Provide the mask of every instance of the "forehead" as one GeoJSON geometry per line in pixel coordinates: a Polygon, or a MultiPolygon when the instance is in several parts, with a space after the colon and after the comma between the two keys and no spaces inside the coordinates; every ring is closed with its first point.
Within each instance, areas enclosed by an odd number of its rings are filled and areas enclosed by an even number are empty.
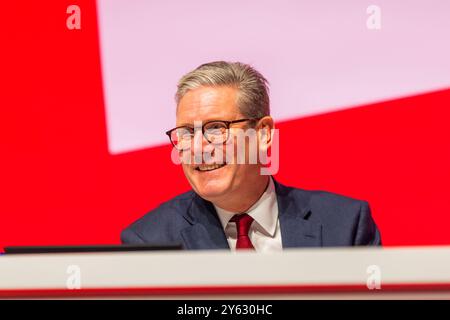
{"type": "Polygon", "coordinates": [[[177,125],[193,124],[194,121],[223,120],[234,120],[239,113],[236,102],[237,98],[237,89],[232,87],[224,86],[219,87],[202,87],[188,91],[179,102],[177,109],[177,125]]]}

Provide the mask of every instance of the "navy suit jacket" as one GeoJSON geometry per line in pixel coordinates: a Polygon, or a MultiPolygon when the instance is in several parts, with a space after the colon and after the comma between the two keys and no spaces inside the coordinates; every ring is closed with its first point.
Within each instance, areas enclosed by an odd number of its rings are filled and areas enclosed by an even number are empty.
{"type": "MultiPolygon", "coordinates": [[[[284,186],[274,180],[278,204],[282,244],[283,248],[312,247],[352,246],[367,245],[381,245],[381,239],[380,234],[372,218],[368,203],[324,191],[310,191],[284,186]]],[[[154,244],[181,245],[186,249],[230,249],[224,231],[213,204],[205,200],[191,190],[164,203],[129,226],[121,234],[122,244],[154,244]]]]}

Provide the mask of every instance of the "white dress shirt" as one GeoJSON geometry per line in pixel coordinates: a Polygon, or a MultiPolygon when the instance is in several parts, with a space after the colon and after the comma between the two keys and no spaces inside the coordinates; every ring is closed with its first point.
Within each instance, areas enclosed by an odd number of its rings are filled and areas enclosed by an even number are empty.
{"type": "MultiPolygon", "coordinates": [[[[282,243],[280,227],[278,216],[278,206],[274,183],[273,183],[271,176],[268,186],[263,194],[260,198],[246,213],[254,219],[249,231],[249,237],[254,247],[257,252],[273,252],[282,250],[282,243]]],[[[229,245],[232,251],[236,250],[237,232],[236,223],[229,221],[236,214],[214,205],[224,230],[229,245]]]]}

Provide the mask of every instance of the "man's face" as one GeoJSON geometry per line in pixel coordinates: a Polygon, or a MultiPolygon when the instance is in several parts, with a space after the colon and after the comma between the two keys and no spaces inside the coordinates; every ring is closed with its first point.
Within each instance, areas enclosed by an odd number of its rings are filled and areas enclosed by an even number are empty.
{"type": "MultiPolygon", "coordinates": [[[[177,110],[177,126],[194,126],[194,121],[200,121],[204,123],[211,120],[224,120],[228,121],[237,120],[245,118],[239,111],[237,104],[237,89],[230,87],[222,86],[224,87],[201,87],[187,92],[179,102],[177,110]]],[[[190,164],[184,163],[182,165],[184,173],[195,192],[205,199],[211,201],[225,199],[229,195],[234,194],[253,176],[260,173],[258,164],[236,164],[236,156],[237,152],[234,152],[234,163],[225,163],[222,167],[211,170],[199,170],[200,164],[191,162],[190,164]]],[[[232,124],[232,128],[247,128],[248,122],[232,124]]],[[[215,147],[219,149],[223,149],[225,154],[225,149],[234,146],[229,144],[215,147]]],[[[208,142],[201,136],[203,147],[208,146],[208,142]]],[[[184,152],[189,152],[192,156],[194,152],[192,149],[184,152]]],[[[201,134],[199,129],[199,132],[195,134],[201,134]]],[[[232,135],[233,129],[230,130],[232,135]]],[[[234,139],[230,139],[231,143],[234,139]]],[[[243,148],[247,148],[244,144],[243,148]]]]}

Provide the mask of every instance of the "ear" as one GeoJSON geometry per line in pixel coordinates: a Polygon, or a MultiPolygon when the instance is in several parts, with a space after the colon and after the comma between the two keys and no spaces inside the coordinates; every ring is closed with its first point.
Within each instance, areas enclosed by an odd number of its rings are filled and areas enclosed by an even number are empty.
{"type": "Polygon", "coordinates": [[[265,152],[269,149],[272,144],[273,139],[272,134],[273,133],[272,129],[275,129],[275,125],[272,117],[270,116],[265,116],[258,121],[257,127],[258,137],[259,147],[261,151],[265,152]]]}

